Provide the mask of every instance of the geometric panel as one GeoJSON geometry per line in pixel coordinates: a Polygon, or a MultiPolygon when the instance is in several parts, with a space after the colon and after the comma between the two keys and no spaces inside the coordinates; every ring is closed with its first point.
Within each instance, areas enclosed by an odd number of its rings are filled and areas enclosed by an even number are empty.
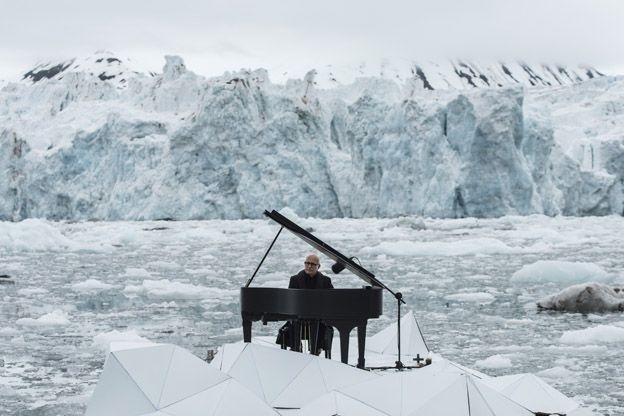
{"type": "Polygon", "coordinates": [[[110,352],[112,356],[115,356],[156,408],[165,382],[171,359],[175,346],[173,345],[160,345],[156,346],[137,349],[129,349],[110,352]]]}
{"type": "Polygon", "coordinates": [[[85,416],[133,416],[142,415],[156,410],[155,406],[151,403],[143,392],[125,370],[114,355],[110,354],[107,360],[95,390],[88,404],[85,416]]]}
{"type": "Polygon", "coordinates": [[[187,350],[180,348],[175,348],[171,360],[163,389],[157,407],[162,408],[213,386],[228,379],[228,376],[194,355],[187,350]]]}

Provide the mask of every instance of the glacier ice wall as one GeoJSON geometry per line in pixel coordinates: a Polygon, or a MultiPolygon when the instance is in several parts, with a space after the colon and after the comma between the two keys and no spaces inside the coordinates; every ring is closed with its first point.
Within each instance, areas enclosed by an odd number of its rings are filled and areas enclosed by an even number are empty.
{"type": "Polygon", "coordinates": [[[0,93],[0,220],[18,221],[25,218],[129,220],[160,219],[259,218],[264,209],[292,208],[299,216],[332,217],[388,217],[411,215],[451,218],[541,214],[552,215],[622,215],[624,204],[624,78],[602,77],[571,85],[545,88],[512,87],[433,90],[380,78],[361,78],[350,84],[322,90],[306,80],[291,79],[283,85],[271,83],[267,70],[243,71],[207,79],[187,70],[179,57],[168,57],[162,73],[151,77],[135,73],[123,80],[124,86],[79,71],[33,83],[7,83],[0,93]]]}

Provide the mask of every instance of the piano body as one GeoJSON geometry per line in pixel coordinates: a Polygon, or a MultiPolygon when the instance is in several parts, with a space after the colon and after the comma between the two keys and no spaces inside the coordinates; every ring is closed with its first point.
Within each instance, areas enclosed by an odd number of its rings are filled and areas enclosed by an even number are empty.
{"type": "MultiPolygon", "coordinates": [[[[240,297],[244,342],[251,342],[252,321],[260,321],[264,323],[276,321],[303,321],[318,322],[335,327],[339,331],[340,340],[341,362],[348,363],[349,335],[353,328],[358,327],[358,367],[364,368],[364,355],[367,319],[378,318],[382,313],[382,293],[384,288],[397,297],[392,291],[375,278],[373,274],[277,212],[264,211],[264,215],[279,223],[281,227],[273,242],[253,275],[240,290],[240,297]],[[336,262],[336,266],[341,270],[346,268],[370,285],[360,289],[298,289],[251,287],[249,286],[284,227],[322,253],[336,262]]],[[[318,340],[315,331],[311,331],[310,343],[315,351],[318,340]]]]}

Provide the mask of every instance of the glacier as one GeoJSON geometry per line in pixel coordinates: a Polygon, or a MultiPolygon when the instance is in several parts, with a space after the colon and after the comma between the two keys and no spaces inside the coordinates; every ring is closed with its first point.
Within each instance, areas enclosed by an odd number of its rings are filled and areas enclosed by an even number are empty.
{"type": "Polygon", "coordinates": [[[420,65],[411,76],[358,76],[348,82],[327,84],[327,72],[312,70],[304,77],[271,80],[268,70],[242,70],[208,78],[192,73],[178,56],[167,56],[162,73],[147,73],[134,70],[110,53],[99,53],[87,59],[36,68],[26,74],[23,81],[0,84],[0,221],[18,221],[28,218],[126,220],[174,219],[179,220],[260,218],[264,209],[291,209],[302,217],[333,218],[395,217],[413,215],[436,218],[491,217],[534,214],[576,216],[624,214],[624,78],[603,75],[591,69],[572,75],[573,71],[506,66],[480,71],[477,66],[456,65],[450,75],[420,65]]]}

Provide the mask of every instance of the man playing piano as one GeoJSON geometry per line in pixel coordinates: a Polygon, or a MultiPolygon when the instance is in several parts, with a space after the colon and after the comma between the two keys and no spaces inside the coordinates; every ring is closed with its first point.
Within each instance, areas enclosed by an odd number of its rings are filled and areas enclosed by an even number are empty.
{"type": "MultiPolygon", "coordinates": [[[[314,354],[319,355],[322,348],[325,349],[327,358],[329,358],[333,336],[333,328],[320,322],[303,322],[301,321],[293,322],[288,321],[280,330],[276,342],[284,347],[289,347],[295,350],[301,351],[302,344],[302,340],[309,340],[309,346],[312,342],[311,331],[315,332],[314,339],[318,339],[318,347],[314,354]]],[[[317,255],[311,254],[306,257],[304,264],[304,269],[300,271],[297,275],[291,276],[289,284],[289,289],[333,289],[331,279],[318,271],[320,267],[320,260],[317,255]]]]}
{"type": "Polygon", "coordinates": [[[294,289],[332,289],[333,287],[330,278],[318,271],[320,267],[320,260],[318,256],[313,254],[311,254],[306,257],[304,264],[304,270],[301,270],[298,274],[290,277],[289,288],[294,289]]]}

